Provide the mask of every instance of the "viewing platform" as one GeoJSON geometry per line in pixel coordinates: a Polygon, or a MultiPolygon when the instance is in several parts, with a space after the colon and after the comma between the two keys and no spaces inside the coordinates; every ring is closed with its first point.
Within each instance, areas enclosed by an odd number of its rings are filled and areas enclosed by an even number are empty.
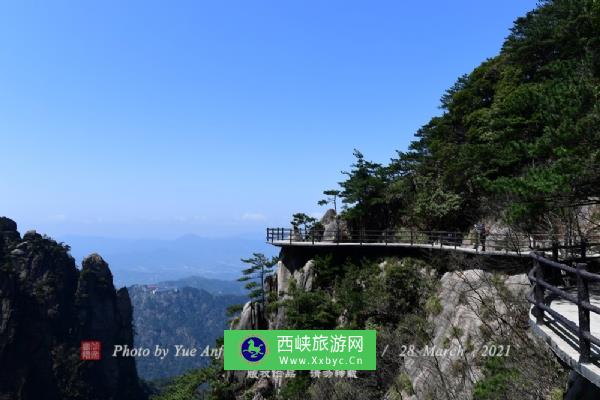
{"type": "MultiPolygon", "coordinates": [[[[351,231],[311,230],[288,228],[267,228],[266,237],[267,242],[278,247],[296,246],[301,247],[335,247],[339,246],[348,247],[369,247],[373,248],[382,247],[414,248],[458,252],[475,255],[529,257],[530,251],[538,251],[543,252],[551,257],[565,259],[575,258],[579,256],[579,246],[577,238],[571,238],[566,241],[561,241],[548,234],[526,234],[510,232],[502,234],[490,234],[483,236],[446,231],[392,230],[355,230],[351,231]]],[[[586,248],[588,258],[599,257],[600,246],[590,246],[586,248]]]]}

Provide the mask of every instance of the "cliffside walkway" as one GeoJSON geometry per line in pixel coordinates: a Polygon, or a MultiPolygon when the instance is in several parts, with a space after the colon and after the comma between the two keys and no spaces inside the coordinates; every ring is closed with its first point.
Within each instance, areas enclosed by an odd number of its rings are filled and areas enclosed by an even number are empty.
{"type": "Polygon", "coordinates": [[[600,388],[600,274],[589,272],[585,257],[586,253],[584,249],[581,258],[567,263],[549,259],[543,253],[533,252],[529,255],[533,260],[533,267],[528,275],[533,289],[527,300],[533,304],[529,317],[530,324],[535,333],[541,336],[559,358],[577,372],[600,388]]]}
{"type": "Polygon", "coordinates": [[[371,231],[367,230],[345,232],[305,230],[296,228],[267,228],[267,242],[280,247],[297,246],[338,247],[408,247],[467,253],[477,256],[505,256],[531,259],[533,266],[528,276],[533,288],[527,300],[532,304],[529,317],[531,327],[536,334],[543,338],[557,356],[570,367],[595,385],[600,387],[600,275],[589,271],[590,261],[600,258],[600,237],[580,237],[573,235],[561,240],[549,234],[521,234],[511,233],[486,235],[484,248],[482,238],[457,232],[398,230],[371,231]]]}
{"type": "MultiPolygon", "coordinates": [[[[526,234],[511,232],[500,234],[487,234],[484,239],[474,234],[465,234],[460,232],[440,231],[396,230],[381,230],[331,231],[325,231],[285,228],[267,228],[266,235],[267,242],[279,247],[290,246],[323,246],[327,247],[336,246],[371,246],[408,247],[449,251],[486,255],[498,255],[520,257],[529,257],[531,251],[540,251],[558,258],[572,259],[577,257],[579,252],[578,237],[560,240],[546,233],[526,234]]],[[[587,257],[600,257],[600,245],[589,245],[587,249],[587,257]]],[[[600,244],[600,236],[596,240],[600,244]]]]}

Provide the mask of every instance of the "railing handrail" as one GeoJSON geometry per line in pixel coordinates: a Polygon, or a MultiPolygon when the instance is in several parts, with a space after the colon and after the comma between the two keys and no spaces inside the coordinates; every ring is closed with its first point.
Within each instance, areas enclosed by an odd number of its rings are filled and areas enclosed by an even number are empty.
{"type": "Polygon", "coordinates": [[[551,260],[536,252],[530,254],[534,262],[534,266],[528,275],[530,281],[533,285],[533,291],[527,298],[533,305],[533,313],[537,324],[544,324],[544,313],[548,313],[556,320],[560,321],[570,332],[578,337],[579,345],[580,362],[589,362],[591,358],[591,343],[600,346],[600,339],[592,335],[590,328],[590,311],[600,315],[600,308],[590,303],[588,281],[600,282],[600,274],[592,273],[587,270],[587,263],[576,263],[575,267],[560,263],[555,260],[551,260]],[[577,324],[550,307],[548,299],[545,295],[546,290],[550,291],[553,295],[575,304],[578,309],[578,320],[577,324]],[[549,281],[563,276],[551,272],[563,272],[575,275],[577,282],[577,294],[571,294],[549,281]]]}
{"type": "MultiPolygon", "coordinates": [[[[384,228],[383,229],[354,229],[349,231],[346,229],[343,230],[351,233],[356,232],[371,233],[380,235],[386,232],[408,233],[439,234],[452,234],[469,235],[477,233],[472,231],[467,232],[459,231],[429,230],[384,228]]],[[[532,233],[510,231],[505,233],[486,233],[486,237],[495,236],[500,236],[507,237],[511,236],[527,238],[540,237],[544,240],[550,241],[555,240],[561,241],[564,237],[552,234],[532,233]]],[[[273,228],[267,228],[268,233],[279,230],[282,232],[290,232],[307,233],[326,230],[323,228],[311,228],[307,229],[303,227],[292,228],[282,227],[277,227],[273,228]]],[[[569,235],[568,238],[573,239],[583,239],[589,242],[590,239],[595,238],[600,240],[600,233],[592,235],[569,235]]]]}
{"type": "Polygon", "coordinates": [[[322,227],[307,228],[298,226],[290,228],[283,227],[275,228],[267,228],[267,241],[276,244],[293,244],[300,243],[313,245],[322,242],[344,243],[361,245],[370,243],[395,244],[407,244],[420,247],[427,246],[443,248],[449,246],[457,249],[472,246],[477,252],[489,249],[496,252],[515,253],[519,255],[533,250],[550,251],[554,254],[562,250],[567,254],[573,256],[577,250],[584,246],[588,249],[597,248],[600,255],[600,235],[583,237],[575,236],[557,238],[556,234],[535,234],[511,231],[499,233],[487,233],[483,235],[473,231],[466,232],[433,230],[429,231],[416,229],[397,228],[375,229],[334,229],[322,227]]]}

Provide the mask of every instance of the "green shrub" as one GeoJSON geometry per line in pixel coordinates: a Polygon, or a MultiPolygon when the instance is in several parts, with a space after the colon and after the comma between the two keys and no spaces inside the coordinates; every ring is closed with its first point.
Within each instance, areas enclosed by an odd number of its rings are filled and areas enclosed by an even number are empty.
{"type": "Polygon", "coordinates": [[[308,374],[308,371],[297,371],[296,375],[293,379],[287,380],[276,398],[283,400],[305,400],[307,397],[307,393],[311,383],[311,380],[308,374]]]}
{"type": "Polygon", "coordinates": [[[429,298],[425,305],[425,310],[428,315],[435,316],[439,315],[443,310],[443,307],[440,300],[438,296],[434,295],[430,297],[429,298]]]}
{"type": "Polygon", "coordinates": [[[331,296],[320,288],[312,292],[308,292],[298,289],[294,281],[291,280],[288,293],[291,297],[281,302],[286,311],[286,319],[287,327],[291,329],[331,329],[335,328],[337,319],[339,315],[339,306],[333,302],[331,296]]]}
{"type": "Polygon", "coordinates": [[[313,260],[313,267],[315,274],[315,287],[323,289],[330,289],[334,287],[336,282],[346,273],[345,263],[334,262],[331,254],[327,254],[326,256],[316,256],[313,260]]]}
{"type": "Polygon", "coordinates": [[[506,366],[506,359],[503,357],[489,357],[484,364],[484,378],[475,384],[473,400],[502,400],[510,397],[506,392],[509,387],[509,383],[517,379],[519,375],[517,371],[506,366]]]}

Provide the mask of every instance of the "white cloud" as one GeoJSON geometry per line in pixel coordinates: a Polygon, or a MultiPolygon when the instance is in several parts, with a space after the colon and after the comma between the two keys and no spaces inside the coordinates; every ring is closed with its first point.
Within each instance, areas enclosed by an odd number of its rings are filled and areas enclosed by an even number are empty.
{"type": "Polygon", "coordinates": [[[60,222],[65,221],[67,217],[66,216],[65,214],[52,214],[54,215],[50,215],[46,218],[50,221],[55,222],[60,222]]]}
{"type": "Polygon", "coordinates": [[[243,219],[241,220],[252,221],[262,221],[266,220],[266,216],[260,213],[253,213],[247,212],[249,213],[244,213],[241,218],[243,219]]]}

